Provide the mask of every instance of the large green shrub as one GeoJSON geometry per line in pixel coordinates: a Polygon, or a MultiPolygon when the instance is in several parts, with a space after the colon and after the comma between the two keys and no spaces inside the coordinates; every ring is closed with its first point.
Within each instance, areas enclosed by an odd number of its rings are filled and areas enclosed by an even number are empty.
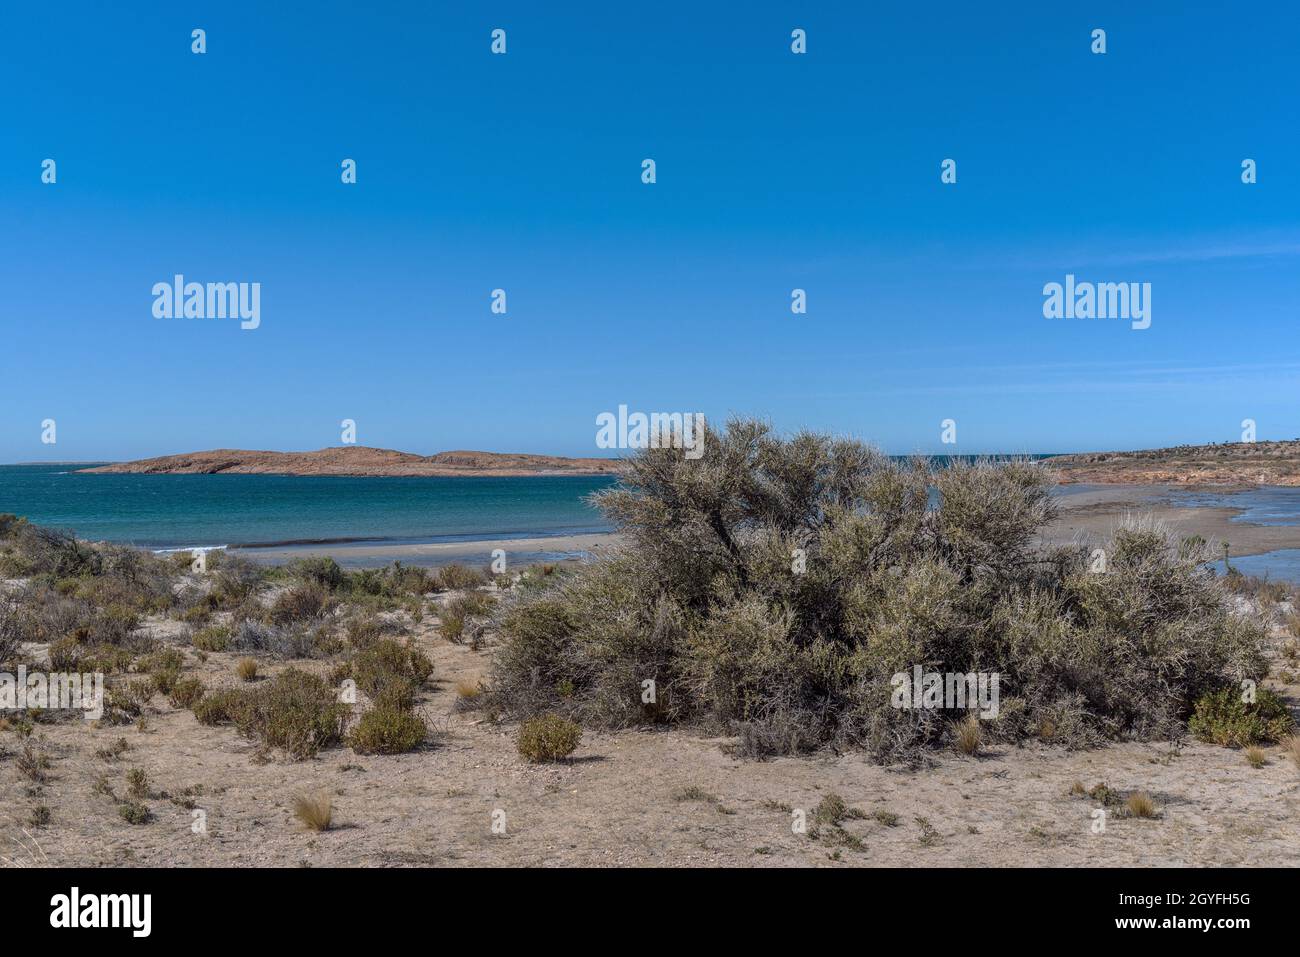
{"type": "Polygon", "coordinates": [[[991,672],[1000,675],[1000,716],[984,724],[990,738],[1038,737],[1075,747],[1113,738],[1148,738],[1179,733],[1200,695],[1263,673],[1259,624],[1234,614],[1202,545],[1176,542],[1158,528],[1130,523],[1105,544],[1107,571],[1094,573],[1088,546],[1045,549],[1038,534],[1056,515],[1047,472],[1031,462],[898,463],[855,441],[804,433],[782,440],[761,422],[733,421],[723,433],[707,432],[703,456],[689,459],[678,449],[647,449],[624,461],[619,485],[596,498],[628,543],[621,554],[592,563],[542,589],[515,590],[496,613],[502,640],[489,699],[496,712],[520,718],[550,712],[602,727],[694,719],[731,731],[750,754],[783,753],[832,744],[865,748],[881,759],[914,758],[947,740],[965,713],[891,707],[891,676],[917,665],[936,672],[991,672]]]}

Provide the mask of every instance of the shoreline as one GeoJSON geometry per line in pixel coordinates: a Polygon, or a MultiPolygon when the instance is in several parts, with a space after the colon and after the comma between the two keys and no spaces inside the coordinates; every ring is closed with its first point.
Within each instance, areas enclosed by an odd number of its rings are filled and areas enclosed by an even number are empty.
{"type": "MultiPolygon", "coordinates": [[[[1232,559],[1300,548],[1300,525],[1268,525],[1239,520],[1247,509],[1228,505],[1190,505],[1171,500],[1173,494],[1188,491],[1185,487],[1165,485],[1124,485],[1071,490],[1059,497],[1060,515],[1039,538],[1040,545],[1064,545],[1080,538],[1094,540],[1107,538],[1127,515],[1141,513],[1159,521],[1181,536],[1200,535],[1213,545],[1227,540],[1232,559]]],[[[620,545],[624,537],[613,531],[515,537],[494,536],[471,540],[432,542],[388,542],[369,540],[288,543],[228,547],[262,564],[281,564],[304,557],[331,556],[344,568],[381,567],[395,561],[414,566],[435,567],[454,562],[476,565],[489,563],[496,548],[504,550],[511,565],[539,562],[576,562],[611,552],[620,545]]],[[[1215,490],[1230,497],[1230,490],[1215,490]]]]}
{"type": "Polygon", "coordinates": [[[507,562],[513,565],[547,562],[575,562],[611,551],[621,542],[621,536],[613,532],[597,532],[522,538],[493,538],[469,541],[388,543],[364,541],[339,545],[311,544],[244,547],[230,547],[228,551],[240,554],[261,564],[276,565],[306,557],[331,557],[344,569],[377,568],[400,560],[405,566],[430,567],[458,563],[476,566],[490,564],[495,549],[505,550],[507,562]]]}

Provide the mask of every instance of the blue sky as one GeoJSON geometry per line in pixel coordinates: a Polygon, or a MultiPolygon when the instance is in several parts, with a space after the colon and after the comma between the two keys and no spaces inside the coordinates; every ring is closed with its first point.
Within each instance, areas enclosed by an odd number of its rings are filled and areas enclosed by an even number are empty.
{"type": "Polygon", "coordinates": [[[1248,416],[1265,439],[1298,437],[1300,258],[1300,16],[1285,4],[1107,3],[915,4],[807,3],[501,4],[187,3],[9,5],[0,30],[0,283],[0,461],[121,459],[215,447],[300,449],[339,444],[339,421],[356,419],[359,443],[423,452],[460,448],[595,455],[595,415],[618,409],[759,414],[786,430],[803,426],[856,435],[892,451],[1066,451],[1236,440],[1248,416]],[[243,332],[235,321],[155,320],[150,289],[178,272],[193,280],[261,282],[262,327],[243,332]],[[1044,319],[1042,287],[1069,272],[1083,280],[1152,283],[1152,323],[1044,319]],[[808,314],[791,315],[790,291],[807,289],[808,314]],[[957,420],[957,446],[940,445],[942,419],[957,420]],[[507,30],[508,54],[490,54],[490,31],[507,30]],[[789,52],[794,27],[808,31],[807,55],[789,52]],[[358,161],[358,184],[340,183],[342,159],[358,161]],[[58,184],[40,183],[42,159],[57,160],[58,184]],[[1257,160],[1259,183],[1241,184],[1242,159],[1257,160]],[[58,445],[40,443],[43,419],[57,420],[58,445]],[[957,184],[940,183],[941,160],[957,160],[957,184]],[[508,315],[492,315],[489,294],[507,291],[508,315]],[[192,28],[207,30],[207,53],[190,53],[192,28]],[[1107,54],[1090,53],[1092,29],[1107,30],[1107,54]],[[658,163],[654,186],[639,180],[645,157],[658,163]]]}

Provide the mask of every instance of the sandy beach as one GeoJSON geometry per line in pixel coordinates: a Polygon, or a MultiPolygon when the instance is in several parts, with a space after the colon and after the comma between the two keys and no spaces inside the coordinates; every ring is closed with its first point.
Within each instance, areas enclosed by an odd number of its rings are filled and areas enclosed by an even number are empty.
{"type": "MultiPolygon", "coordinates": [[[[1061,545],[1081,536],[1103,540],[1126,516],[1143,513],[1163,522],[1181,536],[1199,535],[1212,542],[1228,541],[1233,557],[1261,554],[1280,549],[1300,548],[1300,525],[1262,525],[1234,520],[1244,512],[1242,508],[1181,505],[1168,500],[1177,487],[1164,485],[1102,486],[1061,496],[1061,516],[1045,533],[1044,541],[1061,545]]],[[[503,538],[437,543],[369,542],[312,544],[243,548],[237,550],[260,563],[281,564],[302,557],[330,555],[344,568],[380,567],[395,561],[422,567],[435,567],[454,562],[478,566],[490,563],[494,549],[504,549],[511,565],[561,561],[577,561],[601,554],[617,546],[620,537],[614,532],[524,538],[503,538]]]]}

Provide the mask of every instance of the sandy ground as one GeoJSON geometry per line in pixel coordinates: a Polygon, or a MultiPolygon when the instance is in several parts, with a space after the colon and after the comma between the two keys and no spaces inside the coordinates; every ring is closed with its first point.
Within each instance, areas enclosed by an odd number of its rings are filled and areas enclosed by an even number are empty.
{"type": "MultiPolygon", "coordinates": [[[[1175,752],[1166,744],[1125,744],[1076,754],[1044,746],[996,746],[979,758],[940,753],[936,767],[918,770],[873,766],[860,753],[756,762],[734,759],[717,740],[684,731],[588,733],[571,761],[555,765],[528,765],[515,753],[514,726],[493,727],[474,714],[454,713],[455,683],[484,676],[492,652],[446,643],[426,620],[416,640],[436,662],[435,677],[419,703],[436,732],[425,749],[407,755],[366,757],[338,747],[306,762],[259,758],[256,747],[229,727],[207,728],[157,695],[146,727],[94,728],[79,719],[37,727],[53,758],[49,782],[37,793],[15,767],[18,738],[10,731],[0,736],[0,855],[20,861],[38,858],[57,865],[618,866],[901,866],[1300,865],[1300,770],[1272,747],[1268,765],[1252,770],[1239,751],[1192,743],[1175,752]],[[1150,792],[1161,814],[1157,820],[1109,818],[1103,833],[1093,833],[1095,801],[1068,795],[1074,782],[1150,792]],[[101,775],[123,796],[127,769],[139,767],[148,773],[154,822],[133,826],[122,821],[111,798],[93,789],[101,775]],[[869,817],[844,822],[848,843],[831,829],[814,836],[793,830],[797,810],[809,812],[832,792],[869,817]],[[334,827],[325,833],[308,832],[290,813],[295,795],[322,791],[333,795],[334,827]],[[25,819],[39,799],[50,805],[53,820],[45,828],[27,828],[25,819]],[[114,761],[95,754],[122,736],[131,748],[114,761]],[[196,809],[206,814],[206,834],[192,829],[196,809]],[[171,799],[190,789],[193,810],[171,799]]],[[[215,654],[191,667],[209,684],[233,683],[234,654],[215,654]]]]}
{"type": "MultiPolygon", "coordinates": [[[[539,767],[517,756],[514,725],[493,726],[474,713],[455,712],[456,683],[485,677],[493,651],[447,643],[429,616],[413,633],[436,666],[419,705],[435,732],[423,750],[400,756],[359,756],[340,746],[304,763],[264,757],[230,727],[209,728],[156,695],[146,727],[94,727],[79,719],[36,727],[52,758],[48,782],[37,789],[16,767],[21,741],[13,731],[0,731],[0,855],[20,863],[44,860],[59,865],[282,865],[401,866],[407,865],[894,866],[1300,865],[1300,770],[1274,746],[1264,767],[1252,769],[1241,752],[1192,742],[1176,750],[1165,743],[1116,745],[1077,754],[1042,745],[994,747],[978,758],[944,753],[927,769],[882,768],[856,753],[752,762],[729,756],[723,741],[686,730],[586,733],[572,761],[539,767]],[[1155,821],[1108,816],[1104,832],[1094,832],[1095,800],[1069,796],[1074,783],[1151,793],[1160,812],[1155,821]],[[101,777],[121,796],[131,767],[148,772],[153,823],[132,826],[120,818],[113,799],[95,789],[101,777]],[[794,819],[833,792],[866,816],[814,835],[794,830],[794,819]],[[334,798],[334,828],[310,833],[291,814],[294,797],[322,790],[334,798]],[[40,802],[53,812],[49,825],[33,829],[27,819],[40,802]],[[120,737],[131,745],[119,759],[96,756],[120,737]],[[206,832],[194,833],[195,810],[206,815],[206,832]]],[[[1049,537],[1066,541],[1081,532],[1103,536],[1127,510],[1148,506],[1163,488],[1121,488],[1075,494],[1049,537]]],[[[1297,544],[1296,530],[1229,523],[1235,510],[1156,508],[1157,516],[1186,532],[1231,539],[1234,555],[1297,544]]],[[[234,684],[234,654],[213,654],[201,663],[190,649],[186,669],[210,685],[234,684]]],[[[406,547],[403,560],[448,555],[471,562],[494,542],[406,547]]],[[[541,540],[549,549],[594,552],[614,544],[606,535],[541,540]]],[[[1294,704],[1300,701],[1300,680],[1293,666],[1278,666],[1271,684],[1294,704]]],[[[179,624],[159,622],[159,638],[177,639],[179,624]]],[[[262,659],[264,674],[287,666],[262,659]]],[[[530,546],[503,542],[513,555],[530,546]]],[[[324,670],[324,662],[293,665],[324,670]]]]}
{"type": "Polygon", "coordinates": [[[1162,500],[1172,490],[1168,485],[1111,487],[1076,493],[1063,498],[1061,516],[1048,530],[1044,537],[1049,541],[1061,543],[1070,541],[1080,534],[1097,539],[1106,538],[1125,516],[1141,512],[1166,524],[1176,533],[1183,536],[1198,534],[1211,543],[1226,541],[1230,543],[1232,556],[1254,555],[1279,549],[1300,548],[1300,526],[1267,526],[1233,520],[1243,509],[1224,507],[1190,507],[1174,505],[1162,500]]]}

